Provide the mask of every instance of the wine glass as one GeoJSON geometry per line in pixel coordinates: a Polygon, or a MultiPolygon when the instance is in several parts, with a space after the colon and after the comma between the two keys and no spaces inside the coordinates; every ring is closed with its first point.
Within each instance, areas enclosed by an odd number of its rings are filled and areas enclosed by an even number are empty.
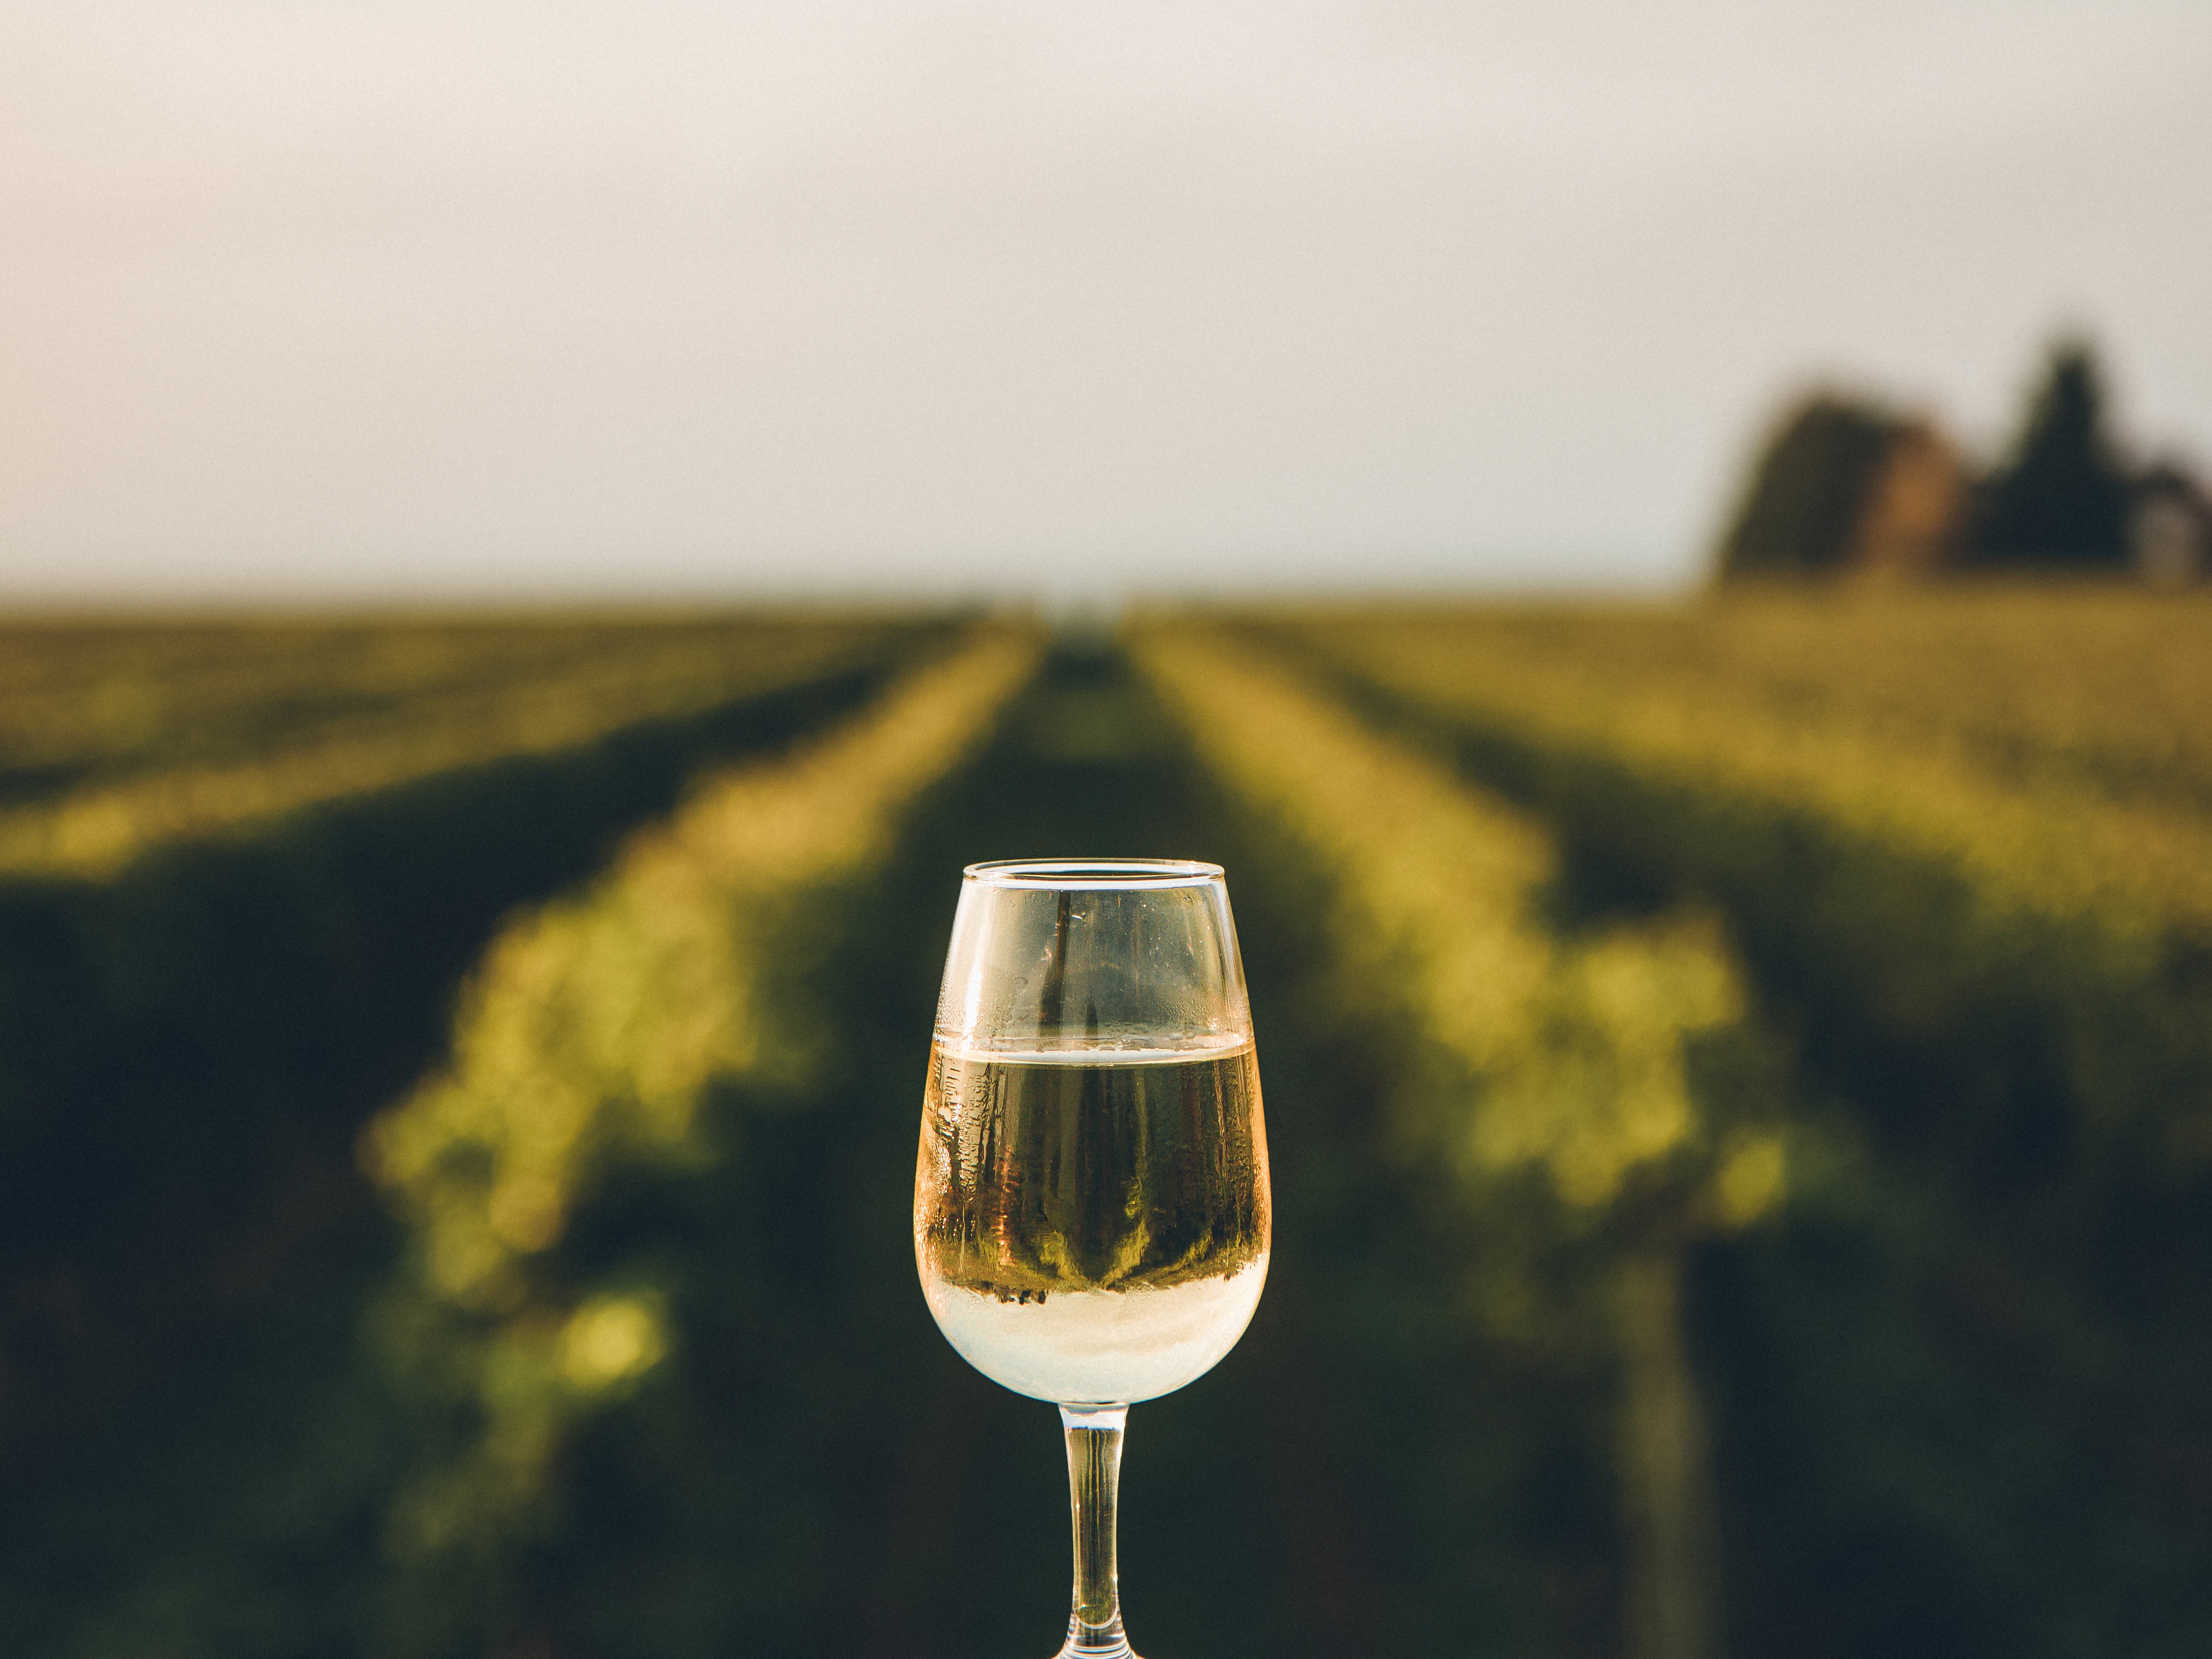
{"type": "Polygon", "coordinates": [[[1166,860],[1044,860],[981,863],[966,868],[939,1003],[921,1122],[914,1212],[916,1258],[926,1299],[942,1332],[963,1358],[1009,1389],[1059,1405],[1067,1445],[1074,1540],[1073,1605],[1061,1659],[1123,1659],[1131,1654],[1119,1612],[1115,1509],[1127,1407],[1178,1389],[1212,1367],[1240,1338],[1259,1300],[1269,1262],[1271,1206],[1263,1115],[1247,995],[1223,872],[1214,864],[1166,860]]]}

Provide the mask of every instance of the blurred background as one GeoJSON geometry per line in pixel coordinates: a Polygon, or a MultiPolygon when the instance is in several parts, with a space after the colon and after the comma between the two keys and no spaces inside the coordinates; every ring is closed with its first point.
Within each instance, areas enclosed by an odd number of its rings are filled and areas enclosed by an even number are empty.
{"type": "Polygon", "coordinates": [[[1149,1654],[2157,1655],[2204,1652],[2212,1537],[2212,315],[2210,14],[2179,0],[1832,5],[1118,4],[260,3],[18,0],[0,16],[0,1653],[47,1656],[970,1654],[1052,1640],[1062,1620],[1061,1456],[1048,1413],[968,1371],[927,1319],[904,1219],[932,1000],[962,863],[1048,852],[1208,856],[1229,865],[1255,996],[1276,1159],[1279,1255],[1258,1321],[1214,1376],[1133,1416],[1122,1542],[1132,1630],[1149,1654]]]}

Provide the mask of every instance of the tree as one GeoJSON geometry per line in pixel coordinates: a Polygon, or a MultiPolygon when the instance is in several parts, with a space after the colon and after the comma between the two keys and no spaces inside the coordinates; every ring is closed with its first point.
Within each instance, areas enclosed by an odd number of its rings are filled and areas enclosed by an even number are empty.
{"type": "Polygon", "coordinates": [[[2057,343],[2010,457],[1984,483],[1974,539],[1978,559],[1986,564],[2093,568],[2119,566],[2125,559],[2124,517],[2128,479],[2105,429],[2103,378],[2088,344],[2077,337],[2057,343]]]}

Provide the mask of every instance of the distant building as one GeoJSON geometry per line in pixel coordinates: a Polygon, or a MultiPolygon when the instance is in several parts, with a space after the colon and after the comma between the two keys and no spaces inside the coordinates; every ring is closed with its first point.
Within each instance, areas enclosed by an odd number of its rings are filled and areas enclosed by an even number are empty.
{"type": "Polygon", "coordinates": [[[1901,581],[1954,570],[2034,576],[2134,575],[2148,585],[2172,589],[2212,580],[2212,490],[2172,463],[2138,471],[2106,429],[2102,374],[2086,342],[2058,341],[2008,453],[1978,477],[1964,466],[1953,444],[1929,422],[1860,397],[1816,390],[1785,409],[1755,455],[1715,559],[1720,580],[1811,578],[1901,581]]]}
{"type": "Polygon", "coordinates": [[[1923,420],[1892,424],[1841,553],[1844,570],[1889,580],[1917,578],[1936,570],[1954,558],[1968,495],[1966,482],[1955,450],[1934,427],[1923,420]]]}
{"type": "Polygon", "coordinates": [[[2127,554],[2130,566],[2142,580],[2160,587],[2183,586],[2212,575],[2212,497],[2190,476],[2171,465],[2153,468],[2136,480],[2129,495],[2126,520],[2127,554]]]}
{"type": "Polygon", "coordinates": [[[1871,576],[1893,580],[1923,575],[1954,562],[1970,492],[1954,449],[1929,422],[1826,392],[1803,399],[1778,422],[1754,463],[1734,519],[1723,537],[1716,558],[1722,580],[1779,576],[1871,576]]]}

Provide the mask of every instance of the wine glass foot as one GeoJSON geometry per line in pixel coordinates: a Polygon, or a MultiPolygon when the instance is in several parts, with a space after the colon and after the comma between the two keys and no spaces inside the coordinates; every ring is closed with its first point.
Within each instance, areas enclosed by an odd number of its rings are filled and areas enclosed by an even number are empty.
{"type": "Polygon", "coordinates": [[[1073,1623],[1056,1659],[1139,1659],[1131,1648],[1117,1616],[1110,1626],[1086,1626],[1073,1623]]]}

